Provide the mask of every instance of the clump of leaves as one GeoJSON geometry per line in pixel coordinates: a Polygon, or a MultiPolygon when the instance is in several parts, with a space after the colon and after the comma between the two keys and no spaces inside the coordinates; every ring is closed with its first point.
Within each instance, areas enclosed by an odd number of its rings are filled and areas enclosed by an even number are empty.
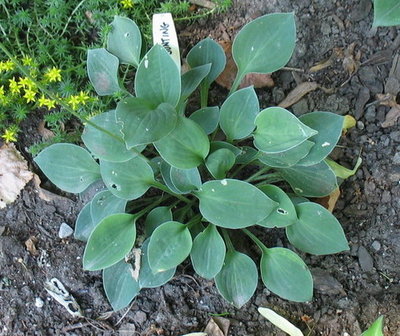
{"type": "Polygon", "coordinates": [[[374,17],[373,26],[394,26],[400,24],[400,5],[398,0],[374,0],[374,17]]]}
{"type": "Polygon", "coordinates": [[[256,263],[242,251],[238,251],[230,237],[245,234],[257,245],[261,253],[259,265],[262,281],[270,291],[285,299],[302,302],[312,299],[313,283],[311,274],[301,257],[290,248],[266,246],[255,234],[254,227],[266,231],[275,228],[283,228],[291,246],[306,253],[323,255],[341,252],[349,248],[341,225],[331,213],[307,198],[326,196],[337,188],[337,178],[327,158],[341,136],[345,117],[319,110],[298,118],[284,108],[270,107],[260,111],[258,99],[253,87],[236,90],[242,78],[250,72],[269,73],[279,70],[289,61],[295,46],[296,31],[293,13],[276,13],[263,16],[246,25],[236,37],[231,51],[239,71],[230,94],[220,106],[208,106],[208,89],[225,67],[225,55],[219,44],[208,38],[196,44],[186,57],[191,69],[183,75],[164,47],[155,44],[143,57],[141,35],[135,23],[126,17],[114,17],[106,48],[89,49],[87,67],[90,80],[99,95],[110,95],[120,92],[122,97],[115,109],[100,114],[87,121],[82,137],[85,147],[69,144],[55,144],[42,151],[34,160],[55,185],[68,192],[81,193],[93,183],[102,181],[105,187],[80,211],[75,228],[75,237],[87,242],[83,260],[84,270],[102,270],[106,295],[115,310],[126,307],[141,289],[160,286],[172,278],[178,266],[189,257],[197,274],[208,279],[214,279],[221,296],[237,307],[244,305],[255,292],[259,278],[256,263]],[[118,68],[122,63],[137,67],[134,83],[135,94],[127,91],[118,75],[118,68]],[[201,94],[201,107],[191,114],[186,109],[188,98],[198,86],[201,94]],[[286,192],[290,185],[294,193],[286,192]]]}

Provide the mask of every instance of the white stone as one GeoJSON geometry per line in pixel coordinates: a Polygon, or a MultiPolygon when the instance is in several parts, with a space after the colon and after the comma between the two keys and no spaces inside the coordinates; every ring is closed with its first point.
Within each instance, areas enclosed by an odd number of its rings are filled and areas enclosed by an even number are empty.
{"type": "Polygon", "coordinates": [[[67,224],[63,222],[60,226],[58,236],[59,234],[59,238],[63,239],[68,237],[72,235],[73,233],[73,229],[67,224]]]}

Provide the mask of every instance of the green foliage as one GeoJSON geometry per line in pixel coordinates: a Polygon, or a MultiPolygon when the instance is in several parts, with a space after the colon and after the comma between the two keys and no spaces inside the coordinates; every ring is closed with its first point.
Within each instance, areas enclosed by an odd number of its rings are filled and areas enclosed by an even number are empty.
{"type": "MultiPolygon", "coordinates": [[[[136,77],[125,80],[114,68],[112,81],[119,84],[116,96],[119,100],[116,109],[96,115],[86,124],[82,139],[89,151],[74,145],[53,145],[37,156],[36,162],[53,183],[71,192],[81,192],[93,182],[101,179],[107,189],[100,192],[82,210],[77,219],[75,237],[87,242],[83,260],[84,268],[90,270],[104,269],[104,284],[107,296],[115,310],[125,307],[141,288],[160,286],[171,279],[178,265],[190,256],[195,272],[208,279],[214,278],[220,294],[237,307],[244,305],[253,295],[259,281],[256,263],[242,251],[236,249],[229,235],[247,235],[261,250],[260,268],[262,281],[271,292],[293,301],[309,301],[312,296],[312,277],[305,263],[292,249],[268,247],[252,232],[254,225],[262,232],[274,228],[285,228],[288,244],[307,253],[322,255],[348,250],[348,244],[340,224],[329,211],[305,198],[328,195],[337,187],[336,168],[327,158],[339,140],[343,126],[343,117],[327,112],[314,112],[298,118],[284,108],[272,107],[260,111],[258,100],[253,87],[234,91],[218,107],[207,106],[207,89],[225,66],[225,57],[219,46],[210,39],[199,42],[187,56],[192,69],[182,76],[167,52],[160,46],[153,47],[141,59],[137,59],[140,39],[130,19],[114,19],[113,24],[115,31],[109,39],[109,52],[102,51],[97,61],[105,68],[111,64],[105,61],[114,50],[113,62],[137,65],[136,77]],[[198,87],[200,91],[201,101],[199,108],[192,114],[185,109],[189,95],[198,87]],[[128,28],[136,38],[127,46],[120,41],[128,28]],[[129,256],[136,239],[136,225],[144,226],[133,253],[134,257],[129,256]],[[136,97],[121,86],[134,82],[136,97]],[[287,194],[290,186],[295,194],[287,194]]],[[[261,17],[243,28],[234,43],[235,57],[239,67],[239,78],[249,71],[274,71],[285,64],[294,48],[294,18],[292,14],[272,14],[261,17]],[[261,66],[260,56],[269,47],[275,51],[261,66]],[[247,41],[256,41],[253,52],[247,41]]],[[[95,87],[104,87],[104,76],[90,77],[95,87]]],[[[93,71],[89,61],[88,72],[93,71]]]]}
{"type": "Polygon", "coordinates": [[[370,328],[361,334],[361,336],[383,336],[383,328],[384,316],[380,316],[370,327],[370,328]]]}
{"type": "Polygon", "coordinates": [[[374,0],[374,17],[373,26],[394,26],[400,24],[400,4],[398,0],[374,0]]]}

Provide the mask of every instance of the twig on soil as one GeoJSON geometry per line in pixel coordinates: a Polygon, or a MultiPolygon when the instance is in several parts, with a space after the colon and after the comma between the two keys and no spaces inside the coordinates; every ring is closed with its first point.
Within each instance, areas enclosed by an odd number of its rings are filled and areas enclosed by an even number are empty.
{"type": "Polygon", "coordinates": [[[304,73],[305,71],[304,69],[289,67],[282,67],[281,70],[292,71],[304,73]]]}
{"type": "Polygon", "coordinates": [[[202,7],[210,9],[214,9],[216,6],[216,4],[210,1],[206,0],[190,0],[191,3],[202,7]]]}
{"type": "Polygon", "coordinates": [[[115,325],[116,326],[118,326],[126,316],[131,309],[136,300],[134,300],[130,305],[122,316],[117,322],[115,325]]]}

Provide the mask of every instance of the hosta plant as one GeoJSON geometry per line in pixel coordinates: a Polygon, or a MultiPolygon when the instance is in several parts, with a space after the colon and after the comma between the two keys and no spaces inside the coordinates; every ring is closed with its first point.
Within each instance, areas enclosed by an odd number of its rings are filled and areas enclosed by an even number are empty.
{"type": "Polygon", "coordinates": [[[400,24],[400,2],[397,0],[374,0],[374,15],[373,26],[394,26],[400,24]]]}
{"type": "Polygon", "coordinates": [[[285,299],[301,302],[312,299],[313,285],[311,273],[296,250],[320,256],[348,250],[348,244],[341,226],[332,214],[320,205],[307,199],[328,195],[337,188],[336,165],[327,158],[340,138],[345,118],[330,112],[316,111],[298,118],[284,108],[272,107],[261,110],[254,87],[236,90],[247,73],[271,73],[280,69],[289,61],[295,46],[295,24],[293,13],[277,13],[263,16],[246,25],[238,34],[233,44],[233,56],[238,68],[237,78],[228,97],[218,106],[208,106],[208,89],[225,67],[225,55],[220,45],[208,38],[195,45],[186,57],[191,70],[183,74],[163,46],[156,45],[143,55],[140,32],[134,22],[125,17],[115,17],[106,48],[88,50],[87,66],[89,77],[98,95],[111,95],[120,91],[122,98],[114,109],[95,116],[86,122],[82,138],[84,147],[70,144],[58,144],[48,147],[34,159],[53,184],[68,192],[80,193],[97,181],[103,181],[104,188],[80,211],[75,228],[75,238],[87,242],[83,258],[83,269],[91,271],[102,270],[105,292],[114,310],[126,307],[142,288],[162,286],[172,278],[179,264],[190,259],[196,273],[205,278],[214,280],[221,295],[237,307],[244,305],[254,293],[259,279],[257,267],[248,250],[238,249],[237,239],[248,239],[256,244],[262,254],[258,261],[262,282],[272,292],[285,299]],[[283,247],[266,246],[257,236],[274,228],[284,229],[289,242],[283,247]],[[119,64],[127,64],[136,68],[133,91],[126,89],[133,86],[119,77],[119,64]],[[186,108],[188,98],[197,88],[200,92],[201,104],[192,114],[186,108]]]}

